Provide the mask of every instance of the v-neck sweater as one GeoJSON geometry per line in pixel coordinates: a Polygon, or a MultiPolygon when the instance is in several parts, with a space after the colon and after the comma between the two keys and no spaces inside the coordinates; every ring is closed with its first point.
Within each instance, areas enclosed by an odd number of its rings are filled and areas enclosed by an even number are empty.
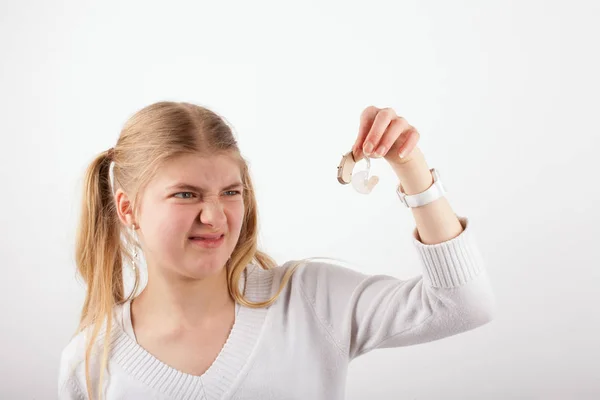
{"type": "MultiPolygon", "coordinates": [[[[276,301],[268,307],[250,308],[237,304],[234,324],[221,351],[204,374],[197,376],[182,372],[160,361],[137,343],[131,322],[130,301],[114,307],[114,324],[110,333],[109,372],[104,375],[103,390],[104,398],[151,399],[255,400],[296,399],[335,400],[344,398],[348,364],[357,357],[375,349],[407,346],[437,340],[476,328],[492,320],[495,308],[495,297],[468,218],[458,217],[464,229],[457,237],[439,244],[422,244],[415,227],[413,231],[413,242],[419,254],[423,270],[421,275],[406,279],[381,274],[368,275],[333,262],[308,260],[296,270],[276,301]]],[[[74,337],[62,351],[59,378],[59,399],[87,399],[84,360],[88,328],[74,337]]],[[[250,302],[265,301],[277,292],[283,273],[295,263],[295,259],[273,269],[265,270],[254,264],[248,264],[241,277],[240,288],[250,302]]],[[[104,333],[103,328],[95,343],[95,357],[91,367],[93,388],[97,388],[104,333]]]]}

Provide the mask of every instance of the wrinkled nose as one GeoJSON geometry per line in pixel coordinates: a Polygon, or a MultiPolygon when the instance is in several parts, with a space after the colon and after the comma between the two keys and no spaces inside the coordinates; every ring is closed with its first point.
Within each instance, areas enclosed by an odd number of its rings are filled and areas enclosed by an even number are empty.
{"type": "Polygon", "coordinates": [[[226,224],[226,218],[221,205],[218,201],[208,201],[203,204],[199,213],[199,219],[202,224],[211,225],[214,227],[220,227],[226,224]]]}

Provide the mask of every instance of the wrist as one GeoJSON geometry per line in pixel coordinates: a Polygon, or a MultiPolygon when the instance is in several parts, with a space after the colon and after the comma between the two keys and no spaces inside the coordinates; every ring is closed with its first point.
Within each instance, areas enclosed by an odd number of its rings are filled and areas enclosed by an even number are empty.
{"type": "Polygon", "coordinates": [[[410,159],[411,160],[398,163],[394,162],[390,162],[393,169],[399,179],[403,189],[407,195],[418,194],[428,189],[433,183],[433,177],[423,154],[417,146],[409,155],[410,159]]]}

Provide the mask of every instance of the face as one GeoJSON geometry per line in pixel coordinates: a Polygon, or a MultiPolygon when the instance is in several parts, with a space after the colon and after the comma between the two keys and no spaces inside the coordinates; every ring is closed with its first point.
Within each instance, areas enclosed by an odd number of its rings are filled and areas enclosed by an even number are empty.
{"type": "Polygon", "coordinates": [[[163,166],[142,193],[138,223],[138,233],[149,268],[162,268],[188,278],[199,279],[221,272],[238,241],[244,216],[243,188],[239,168],[236,163],[225,155],[202,157],[194,155],[182,155],[163,166]],[[225,234],[219,245],[211,246],[196,237],[213,234],[225,234]]]}

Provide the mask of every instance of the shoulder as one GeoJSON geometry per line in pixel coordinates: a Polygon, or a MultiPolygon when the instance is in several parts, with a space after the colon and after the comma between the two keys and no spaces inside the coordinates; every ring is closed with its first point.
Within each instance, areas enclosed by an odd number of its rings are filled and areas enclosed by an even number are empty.
{"type": "Polygon", "coordinates": [[[83,392],[81,384],[84,371],[84,365],[87,340],[90,330],[91,329],[87,328],[71,338],[61,352],[60,357],[58,384],[59,399],[68,398],[83,398],[83,392]]]}
{"type": "Polygon", "coordinates": [[[322,257],[313,257],[301,260],[291,260],[270,269],[266,269],[254,264],[250,265],[246,271],[246,282],[244,292],[247,299],[251,301],[266,301],[274,297],[278,298],[275,303],[285,307],[291,303],[296,303],[296,301],[307,302],[314,306],[320,304],[327,308],[343,306],[360,287],[368,280],[369,276],[365,274],[345,266],[346,262],[322,257]]]}
{"type": "Polygon", "coordinates": [[[277,272],[276,276],[281,279],[289,269],[295,269],[289,283],[292,288],[296,288],[302,292],[304,296],[311,300],[315,301],[319,298],[325,296],[329,297],[346,296],[352,292],[369,276],[344,265],[345,261],[326,258],[316,257],[300,260],[292,260],[285,263],[281,266],[277,272]]]}
{"type": "Polygon", "coordinates": [[[60,357],[59,380],[60,382],[64,382],[72,375],[79,365],[83,363],[85,357],[86,337],[87,331],[81,331],[71,339],[61,352],[60,357]]]}
{"type": "MultiPolygon", "coordinates": [[[[80,389],[85,381],[85,360],[87,349],[93,330],[94,326],[88,326],[71,338],[63,348],[60,354],[59,369],[59,392],[62,393],[76,391],[80,389]]],[[[106,335],[105,331],[106,327],[106,319],[101,327],[92,347],[91,356],[92,372],[102,354],[104,339],[106,335]]],[[[122,307],[120,304],[114,307],[113,317],[113,327],[111,331],[112,334],[117,334],[121,325],[121,319],[118,317],[122,307]]]]}

